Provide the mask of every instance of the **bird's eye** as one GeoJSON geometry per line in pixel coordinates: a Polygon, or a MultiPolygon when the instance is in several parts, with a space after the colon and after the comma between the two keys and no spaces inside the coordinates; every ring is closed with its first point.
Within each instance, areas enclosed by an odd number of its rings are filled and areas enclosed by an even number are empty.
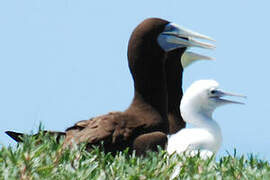
{"type": "Polygon", "coordinates": [[[210,93],[214,95],[217,94],[218,91],[216,90],[211,90],[210,93]]]}
{"type": "Polygon", "coordinates": [[[173,27],[171,26],[167,26],[166,29],[168,31],[172,31],[173,29],[173,27]]]}
{"type": "Polygon", "coordinates": [[[168,25],[166,28],[167,31],[175,31],[176,29],[176,27],[172,25],[168,25]]]}

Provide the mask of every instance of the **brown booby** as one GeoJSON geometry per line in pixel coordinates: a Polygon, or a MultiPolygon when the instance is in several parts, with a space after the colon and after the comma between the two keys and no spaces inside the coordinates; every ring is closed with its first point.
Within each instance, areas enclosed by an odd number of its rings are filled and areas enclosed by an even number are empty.
{"type": "MultiPolygon", "coordinates": [[[[168,111],[168,101],[167,82],[165,66],[167,53],[178,48],[185,49],[192,46],[206,48],[213,48],[214,46],[210,44],[194,40],[193,37],[207,39],[205,36],[183,29],[172,23],[158,18],[150,18],[145,20],[135,28],[130,38],[128,48],[128,55],[129,67],[134,81],[135,95],[131,104],[128,109],[123,112],[113,112],[87,120],[81,121],[66,130],[64,144],[64,146],[86,142],[89,148],[93,145],[99,145],[102,141],[105,152],[115,152],[119,150],[123,150],[128,147],[132,150],[136,150],[137,154],[141,154],[148,150],[157,150],[157,144],[164,148],[167,141],[167,136],[169,129],[169,124],[167,115],[168,111]]],[[[12,137],[12,135],[22,135],[21,133],[5,132],[12,137]]]]}

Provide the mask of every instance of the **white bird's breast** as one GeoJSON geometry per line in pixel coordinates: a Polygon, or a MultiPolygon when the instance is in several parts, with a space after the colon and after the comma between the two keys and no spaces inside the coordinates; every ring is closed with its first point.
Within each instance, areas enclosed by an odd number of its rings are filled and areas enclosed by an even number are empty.
{"type": "Polygon", "coordinates": [[[200,128],[192,128],[188,129],[184,129],[175,134],[170,136],[168,140],[167,152],[171,154],[171,153],[175,152],[180,153],[191,150],[191,151],[196,150],[206,150],[215,153],[217,152],[221,145],[221,141],[222,141],[221,137],[217,135],[217,136],[206,129],[200,128]]]}

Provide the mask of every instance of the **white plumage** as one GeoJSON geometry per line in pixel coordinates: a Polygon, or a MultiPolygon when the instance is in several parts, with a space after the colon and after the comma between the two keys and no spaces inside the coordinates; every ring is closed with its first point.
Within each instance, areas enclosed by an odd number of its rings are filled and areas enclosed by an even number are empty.
{"type": "Polygon", "coordinates": [[[234,96],[243,97],[245,96],[229,93],[218,89],[219,85],[216,81],[212,80],[200,80],[193,83],[187,90],[182,99],[180,107],[181,114],[185,122],[192,124],[194,128],[188,128],[181,130],[175,134],[170,136],[168,142],[167,150],[170,154],[174,152],[181,153],[185,151],[191,155],[195,155],[200,151],[201,158],[205,158],[213,155],[213,153],[217,153],[222,143],[222,134],[221,129],[216,121],[212,117],[214,110],[219,106],[230,103],[241,104],[240,102],[223,99],[221,97],[228,96],[234,96]]]}

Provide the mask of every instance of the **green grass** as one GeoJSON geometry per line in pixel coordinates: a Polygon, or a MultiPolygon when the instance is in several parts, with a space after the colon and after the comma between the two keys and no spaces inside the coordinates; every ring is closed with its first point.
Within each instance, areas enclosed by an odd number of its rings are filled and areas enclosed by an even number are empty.
{"type": "Polygon", "coordinates": [[[199,156],[191,157],[176,155],[178,154],[168,155],[164,150],[157,153],[149,152],[146,157],[137,157],[134,155],[129,155],[125,152],[119,152],[115,157],[110,154],[105,154],[97,148],[90,152],[85,151],[85,145],[76,147],[72,149],[61,150],[61,145],[58,144],[54,138],[46,136],[40,136],[38,140],[30,137],[24,137],[25,143],[19,144],[15,147],[3,147],[0,151],[0,179],[100,179],[128,179],[132,180],[157,179],[170,179],[175,169],[181,165],[181,169],[179,175],[174,179],[265,179],[270,179],[270,166],[268,161],[261,160],[251,155],[246,156],[228,155],[221,158],[217,161],[213,157],[206,160],[199,159],[199,156]],[[41,144],[37,143],[41,140],[45,143],[41,144]]]}

